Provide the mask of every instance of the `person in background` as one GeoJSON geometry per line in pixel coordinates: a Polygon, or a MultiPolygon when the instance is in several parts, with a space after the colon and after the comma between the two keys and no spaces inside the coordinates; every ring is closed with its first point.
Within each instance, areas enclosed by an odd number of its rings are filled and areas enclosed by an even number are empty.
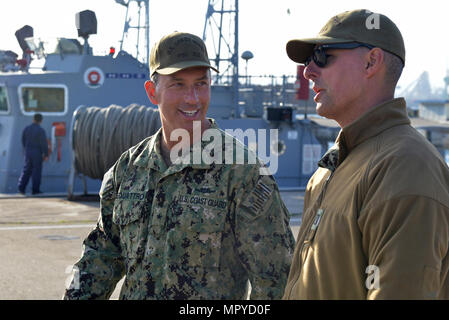
{"type": "Polygon", "coordinates": [[[18,190],[21,194],[25,194],[26,187],[31,176],[32,182],[32,194],[34,195],[42,193],[40,189],[42,170],[42,162],[48,160],[48,145],[45,130],[39,125],[42,123],[43,117],[41,114],[37,113],[33,117],[33,123],[25,128],[22,134],[22,147],[23,145],[25,155],[24,160],[25,163],[18,182],[18,190]]]}

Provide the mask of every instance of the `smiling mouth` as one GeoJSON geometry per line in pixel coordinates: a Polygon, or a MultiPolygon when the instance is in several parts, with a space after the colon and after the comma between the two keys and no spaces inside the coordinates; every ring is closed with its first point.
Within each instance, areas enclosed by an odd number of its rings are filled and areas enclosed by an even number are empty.
{"type": "Polygon", "coordinates": [[[196,116],[199,112],[199,108],[198,110],[189,111],[179,110],[182,114],[188,117],[192,117],[196,116]]]}

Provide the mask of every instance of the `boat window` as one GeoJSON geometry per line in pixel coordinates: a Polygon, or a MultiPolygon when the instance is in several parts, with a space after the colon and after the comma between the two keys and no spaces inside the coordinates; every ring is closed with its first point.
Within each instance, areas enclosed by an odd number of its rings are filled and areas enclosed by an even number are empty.
{"type": "Polygon", "coordinates": [[[43,58],[47,54],[82,54],[83,50],[83,47],[77,39],[59,38],[47,38],[43,39],[30,37],[25,39],[25,41],[29,47],[39,59],[43,58]]]}
{"type": "Polygon", "coordinates": [[[22,86],[21,89],[21,93],[23,109],[24,112],[40,112],[59,113],[63,113],[65,110],[65,89],[62,87],[44,87],[22,86]]]}
{"type": "Polygon", "coordinates": [[[0,112],[4,111],[8,111],[8,107],[7,94],[6,88],[4,86],[0,86],[0,112]]]}

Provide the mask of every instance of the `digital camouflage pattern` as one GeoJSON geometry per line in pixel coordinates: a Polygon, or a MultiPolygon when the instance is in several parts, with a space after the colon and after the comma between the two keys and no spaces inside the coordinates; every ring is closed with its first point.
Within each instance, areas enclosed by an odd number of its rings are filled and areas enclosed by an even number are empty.
{"type": "MultiPolygon", "coordinates": [[[[246,297],[248,280],[252,286],[251,299],[278,299],[282,297],[290,266],[294,247],[294,239],[289,226],[289,214],[281,198],[275,181],[271,175],[260,175],[261,164],[175,164],[167,168],[160,151],[161,130],[156,134],[146,139],[123,154],[113,167],[105,174],[100,192],[101,200],[101,212],[97,226],[84,241],[84,253],[75,266],[79,271],[79,283],[74,279],[64,295],[64,299],[106,299],[110,297],[118,281],[125,275],[125,280],[120,293],[120,299],[241,299],[246,297]]],[[[237,148],[245,148],[246,156],[250,151],[233,138],[234,153],[237,148]]],[[[212,128],[218,129],[213,121],[212,128]]],[[[223,156],[226,150],[223,142],[223,156]]],[[[221,131],[223,137],[228,135],[221,131]]]]}
{"type": "Polygon", "coordinates": [[[343,132],[341,130],[334,144],[322,157],[318,162],[318,166],[323,168],[328,169],[332,172],[335,171],[339,164],[341,164],[348,154],[347,149],[345,146],[345,142],[343,132]]]}
{"type": "Polygon", "coordinates": [[[337,168],[338,164],[339,146],[336,144],[328,150],[318,162],[318,166],[324,168],[328,169],[333,172],[337,168]]]}

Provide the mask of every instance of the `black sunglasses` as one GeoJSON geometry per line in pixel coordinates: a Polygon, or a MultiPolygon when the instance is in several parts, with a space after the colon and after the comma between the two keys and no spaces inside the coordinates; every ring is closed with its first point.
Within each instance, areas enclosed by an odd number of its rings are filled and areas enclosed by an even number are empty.
{"type": "Polygon", "coordinates": [[[362,43],[354,42],[349,43],[326,44],[323,44],[314,49],[312,55],[305,61],[304,66],[308,66],[312,60],[313,60],[318,67],[323,68],[327,65],[327,59],[329,55],[325,54],[327,49],[352,49],[360,47],[366,47],[370,49],[374,49],[374,46],[362,43]]]}

